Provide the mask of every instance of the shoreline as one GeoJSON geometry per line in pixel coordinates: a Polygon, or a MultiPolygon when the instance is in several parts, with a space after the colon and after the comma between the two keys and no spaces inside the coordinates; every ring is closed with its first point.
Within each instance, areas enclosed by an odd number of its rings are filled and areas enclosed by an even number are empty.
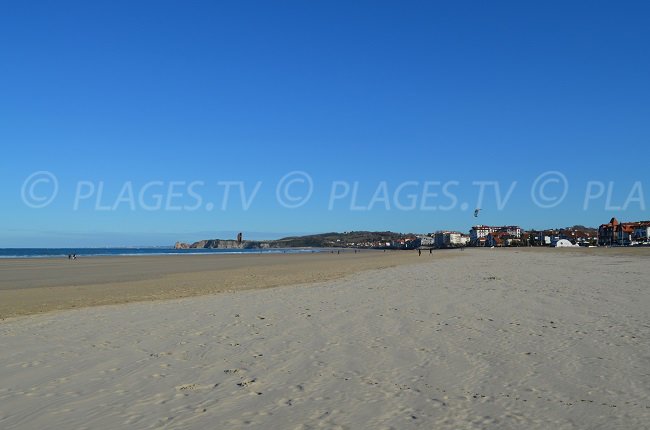
{"type": "MultiPolygon", "coordinates": [[[[16,317],[69,309],[155,300],[163,300],[214,294],[229,291],[249,290],[329,281],[360,272],[422,262],[426,255],[418,257],[416,252],[390,251],[367,251],[356,253],[350,251],[339,254],[327,252],[274,254],[263,253],[192,255],[163,255],[130,257],[112,256],[82,258],[72,261],[59,258],[0,259],[0,320],[16,317]]],[[[463,253],[435,253],[435,258],[446,258],[463,253]]]]}
{"type": "Polygon", "coordinates": [[[284,248],[272,248],[268,249],[264,248],[251,249],[235,248],[191,248],[187,249],[165,248],[129,248],[111,247],[109,248],[0,248],[0,251],[17,250],[32,250],[53,251],[65,250],[65,253],[51,254],[19,255],[0,255],[0,260],[7,259],[11,260],[34,259],[67,259],[68,255],[75,255],[79,258],[114,257],[135,257],[168,256],[211,255],[237,255],[260,254],[283,254],[288,253],[295,254],[323,252],[329,248],[304,247],[284,248]],[[119,253],[104,253],[100,252],[105,250],[124,251],[119,253]],[[86,253],[91,250],[97,253],[86,253]],[[158,252],[150,252],[155,249],[158,252]]]}
{"type": "Polygon", "coordinates": [[[385,251],[365,250],[356,254],[351,251],[345,251],[339,254],[329,252],[273,254],[256,253],[234,254],[221,253],[198,255],[152,255],[132,257],[118,256],[85,257],[72,261],[60,258],[32,258],[0,259],[0,321],[19,317],[72,309],[137,302],[167,300],[237,291],[263,289],[336,280],[356,273],[404,265],[411,265],[457,257],[468,257],[492,252],[495,256],[520,253],[533,253],[541,255],[559,254],[581,256],[641,257],[650,256],[650,248],[571,248],[521,247],[517,248],[466,248],[465,252],[455,249],[434,250],[432,256],[425,250],[419,258],[416,251],[393,250],[385,251]]]}

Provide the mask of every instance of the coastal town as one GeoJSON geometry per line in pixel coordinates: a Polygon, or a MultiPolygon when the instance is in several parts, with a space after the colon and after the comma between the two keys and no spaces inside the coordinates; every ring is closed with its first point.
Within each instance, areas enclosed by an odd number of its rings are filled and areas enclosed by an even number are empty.
{"type": "Polygon", "coordinates": [[[616,218],[612,218],[608,223],[602,224],[596,229],[579,225],[564,228],[541,230],[525,230],[515,225],[498,226],[478,225],[472,226],[468,234],[457,231],[449,231],[443,230],[427,234],[412,235],[389,243],[358,243],[351,246],[376,248],[382,246],[399,249],[434,248],[492,247],[543,246],[563,248],[568,247],[625,246],[650,246],[650,221],[619,222],[616,218]]]}
{"type": "Polygon", "coordinates": [[[442,230],[425,234],[411,234],[389,240],[381,240],[358,242],[344,242],[340,240],[331,244],[331,246],[362,248],[405,249],[432,248],[438,249],[470,247],[510,247],[533,246],[563,247],[630,246],[650,246],[650,221],[619,222],[616,218],[612,218],[609,222],[601,225],[597,228],[591,228],[579,225],[564,228],[540,230],[525,230],[515,225],[500,226],[474,225],[467,234],[457,231],[442,230]]]}
{"type": "Polygon", "coordinates": [[[569,227],[539,230],[526,230],[516,225],[493,226],[485,225],[473,225],[467,234],[459,231],[441,230],[422,234],[408,233],[359,231],[335,232],[301,236],[295,236],[274,240],[243,240],[241,232],[236,240],[212,239],[190,243],[176,242],[174,249],[267,249],[290,248],[337,248],[406,250],[413,249],[440,249],[476,247],[558,247],[637,246],[650,246],[650,221],[619,222],[616,218],[612,218],[609,222],[594,228],[577,225],[569,227]]]}

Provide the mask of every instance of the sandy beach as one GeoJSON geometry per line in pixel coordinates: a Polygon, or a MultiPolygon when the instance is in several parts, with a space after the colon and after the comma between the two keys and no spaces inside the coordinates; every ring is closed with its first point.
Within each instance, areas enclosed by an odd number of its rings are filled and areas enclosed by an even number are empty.
{"type": "MultiPolygon", "coordinates": [[[[81,307],[195,296],[227,291],[264,288],[336,279],[356,272],[418,262],[416,252],[380,251],[365,251],[357,253],[350,249],[340,251],[300,254],[180,255],[121,257],[87,257],[72,261],[65,258],[0,259],[0,319],[9,317],[81,307]]],[[[438,258],[448,258],[459,253],[438,253],[438,258]]]]}
{"type": "MultiPolygon", "coordinates": [[[[464,252],[434,252],[434,256],[401,254],[419,264],[382,263],[384,267],[356,273],[345,264],[362,265],[364,255],[337,260],[336,277],[298,285],[236,291],[176,299],[91,307],[11,318],[0,323],[0,427],[4,429],[50,428],[289,429],[412,429],[643,429],[650,423],[650,298],[648,250],[565,250],[469,249],[464,252]]],[[[149,280],[146,273],[121,275],[120,284],[165,283],[172,277],[198,279],[211,271],[178,273],[170,269],[149,280]]],[[[43,291],[64,288],[60,283],[33,286],[26,284],[12,290],[3,282],[2,291],[43,291]]],[[[262,266],[270,273],[287,262],[262,266]]]]}

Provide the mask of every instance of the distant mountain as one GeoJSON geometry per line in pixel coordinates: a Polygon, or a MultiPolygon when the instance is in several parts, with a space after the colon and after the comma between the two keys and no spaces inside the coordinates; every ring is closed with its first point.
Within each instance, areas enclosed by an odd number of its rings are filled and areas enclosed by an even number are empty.
{"type": "Polygon", "coordinates": [[[581,225],[575,225],[570,227],[558,228],[554,228],[539,230],[530,230],[527,232],[535,232],[535,231],[548,233],[549,234],[560,234],[573,233],[578,236],[583,236],[596,237],[598,233],[598,228],[588,227],[581,225]]]}
{"type": "Polygon", "coordinates": [[[587,233],[593,235],[597,235],[598,232],[598,228],[588,227],[581,225],[575,225],[571,227],[566,227],[564,230],[572,231],[581,232],[587,233]]]}

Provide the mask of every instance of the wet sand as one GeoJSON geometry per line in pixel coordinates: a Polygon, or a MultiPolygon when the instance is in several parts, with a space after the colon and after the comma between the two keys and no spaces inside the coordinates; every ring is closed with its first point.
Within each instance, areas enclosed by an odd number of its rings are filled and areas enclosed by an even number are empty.
{"type": "MultiPolygon", "coordinates": [[[[4,318],[65,309],[148,300],[159,300],[209,294],[221,292],[307,283],[334,279],[360,271],[390,267],[397,265],[416,263],[421,259],[430,257],[427,251],[419,258],[416,251],[363,251],[356,254],[351,250],[344,250],[339,254],[326,252],[302,254],[189,255],[142,256],[132,257],[88,257],[70,261],[66,258],[20,259],[0,259],[0,318],[4,318]]],[[[461,252],[441,251],[435,253],[436,258],[448,258],[461,252]]]]}
{"type": "MultiPolygon", "coordinates": [[[[187,297],[231,291],[310,283],[335,279],[361,271],[391,267],[398,265],[421,263],[424,258],[448,258],[465,256],[460,250],[435,250],[432,256],[426,249],[419,258],[416,251],[363,251],[356,254],[351,250],[341,250],[341,254],[327,252],[303,254],[190,255],[139,256],[129,257],[86,257],[71,261],[66,258],[0,259],[0,319],[11,317],[82,307],[187,297]]],[[[640,248],[578,248],[556,249],[551,248],[467,249],[471,252],[530,252],[538,254],[598,256],[650,256],[650,247],[640,248]]]]}

